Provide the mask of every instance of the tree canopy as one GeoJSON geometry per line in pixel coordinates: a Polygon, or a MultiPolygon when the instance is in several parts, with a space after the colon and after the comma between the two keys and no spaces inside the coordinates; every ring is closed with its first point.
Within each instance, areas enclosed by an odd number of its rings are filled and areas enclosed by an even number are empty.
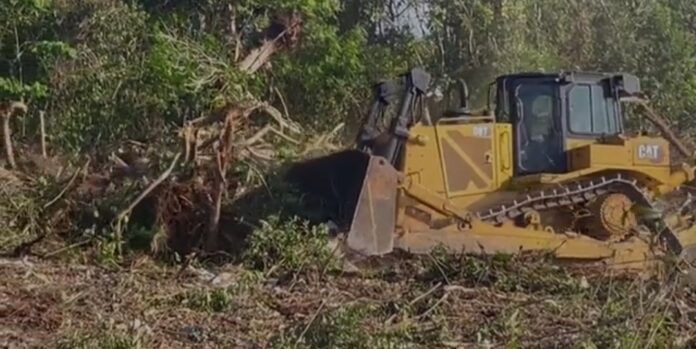
{"type": "Polygon", "coordinates": [[[250,98],[267,101],[279,107],[283,101],[290,114],[308,128],[322,132],[345,120],[351,125],[362,116],[372,83],[415,65],[429,68],[441,85],[454,78],[465,78],[474,89],[473,99],[480,102],[487,82],[499,74],[520,71],[580,70],[629,72],[638,75],[657,106],[685,131],[696,124],[690,116],[696,110],[696,46],[694,20],[696,8],[690,1],[674,0],[568,1],[537,0],[413,1],[320,0],[170,1],[89,1],[10,0],[0,5],[0,96],[5,101],[21,99],[30,102],[33,112],[46,111],[55,141],[67,149],[86,150],[127,136],[144,139],[158,137],[171,128],[212,111],[218,106],[250,98]],[[274,19],[294,13],[301,17],[302,30],[294,47],[282,51],[254,74],[243,73],[238,63],[263,40],[274,19]]]}

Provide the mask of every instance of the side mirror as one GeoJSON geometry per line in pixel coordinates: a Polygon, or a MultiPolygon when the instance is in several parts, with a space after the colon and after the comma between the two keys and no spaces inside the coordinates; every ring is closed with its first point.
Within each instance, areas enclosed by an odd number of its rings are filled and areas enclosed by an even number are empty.
{"type": "Polygon", "coordinates": [[[620,97],[627,97],[634,96],[638,95],[641,91],[640,83],[639,79],[635,76],[630,74],[621,74],[602,80],[603,84],[608,87],[608,91],[613,95],[617,95],[620,97]]]}

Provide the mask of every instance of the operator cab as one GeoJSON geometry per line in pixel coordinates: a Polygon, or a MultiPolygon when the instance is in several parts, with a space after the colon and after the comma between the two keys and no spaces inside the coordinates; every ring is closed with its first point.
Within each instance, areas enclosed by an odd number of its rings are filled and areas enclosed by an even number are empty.
{"type": "Polygon", "coordinates": [[[623,130],[619,97],[622,92],[633,94],[639,91],[638,79],[634,76],[597,73],[567,72],[557,74],[529,73],[500,76],[491,87],[496,89],[495,118],[498,123],[511,123],[513,127],[515,176],[542,173],[565,173],[568,169],[568,160],[566,154],[569,139],[590,140],[621,134],[623,130]]]}

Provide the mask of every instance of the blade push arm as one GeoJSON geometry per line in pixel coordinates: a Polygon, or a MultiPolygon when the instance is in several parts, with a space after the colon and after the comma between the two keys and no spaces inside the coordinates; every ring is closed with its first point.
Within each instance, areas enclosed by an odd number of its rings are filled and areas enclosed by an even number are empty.
{"type": "Polygon", "coordinates": [[[429,74],[421,69],[416,68],[403,75],[398,79],[379,83],[376,87],[374,102],[358,137],[358,149],[369,154],[384,157],[393,165],[395,165],[404,143],[408,138],[409,133],[408,129],[415,121],[416,106],[420,103],[426,92],[431,78],[429,74]],[[398,104],[397,114],[390,120],[386,120],[386,109],[393,104],[398,104]],[[384,120],[390,123],[386,130],[380,130],[379,125],[384,124],[384,120]]]}

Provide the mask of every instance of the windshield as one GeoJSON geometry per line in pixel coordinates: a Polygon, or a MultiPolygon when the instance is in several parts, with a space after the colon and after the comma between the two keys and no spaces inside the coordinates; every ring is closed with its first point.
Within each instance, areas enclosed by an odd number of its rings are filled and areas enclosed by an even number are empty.
{"type": "Polygon", "coordinates": [[[558,110],[556,97],[557,85],[541,82],[532,82],[519,85],[516,90],[518,118],[517,124],[518,150],[518,164],[523,173],[535,173],[550,172],[562,165],[562,149],[559,145],[559,133],[556,128],[557,121],[554,117],[558,110]]]}
{"type": "Polygon", "coordinates": [[[542,141],[551,137],[554,132],[554,127],[553,112],[555,108],[555,100],[554,96],[555,86],[550,84],[525,84],[519,86],[518,95],[521,106],[522,123],[528,140],[533,140],[542,141]]]}

